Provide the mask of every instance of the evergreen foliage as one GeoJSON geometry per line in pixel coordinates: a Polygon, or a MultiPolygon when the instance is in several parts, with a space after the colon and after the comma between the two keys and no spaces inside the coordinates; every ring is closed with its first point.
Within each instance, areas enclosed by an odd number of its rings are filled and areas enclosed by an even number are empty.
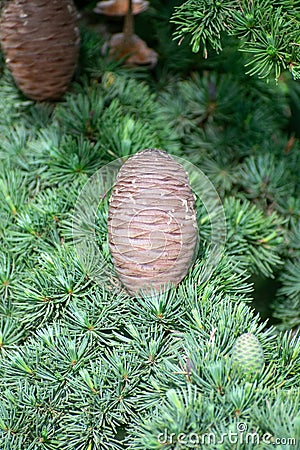
{"type": "MultiPolygon", "coordinates": [[[[0,450],[88,450],[209,448],[206,438],[217,439],[212,449],[268,449],[272,443],[278,449],[296,449],[300,441],[300,345],[299,332],[300,264],[299,141],[287,131],[291,115],[291,98],[299,99],[299,92],[285,73],[276,84],[245,76],[238,63],[231,64],[236,47],[227,48],[219,59],[213,54],[201,72],[186,46],[174,58],[174,42],[166,45],[164,32],[157,31],[157,46],[165,49],[161,63],[151,75],[142,70],[127,69],[101,55],[102,40],[97,33],[82,29],[81,64],[69,91],[59,103],[35,103],[23,98],[2,62],[0,85],[0,450]],[[200,245],[194,265],[180,285],[162,294],[130,298],[116,278],[107,243],[107,198],[100,202],[94,226],[98,244],[110,277],[106,285],[100,286],[76,253],[72,237],[73,212],[77,198],[88,179],[100,168],[117,158],[123,158],[147,147],[157,147],[191,161],[209,177],[221,197],[226,218],[227,234],[224,252],[211,276],[206,277],[211,229],[209,216],[201,200],[196,200],[200,245]],[[273,304],[274,316],[280,319],[279,325],[270,327],[251,307],[253,273],[280,281],[278,295],[273,304]],[[238,337],[251,332],[257,339],[264,353],[264,367],[251,377],[234,367],[232,353],[238,337]],[[246,433],[256,433],[253,442],[246,442],[246,433]],[[230,441],[229,431],[239,438],[239,443],[230,441]],[[182,433],[191,438],[181,444],[182,433]],[[222,443],[218,441],[223,433],[227,433],[222,443]],[[168,52],[173,53],[168,66],[168,52]]],[[[260,30],[245,32],[244,16],[230,3],[203,2],[211,15],[217,9],[215,26],[222,32],[223,16],[230,27],[234,16],[245,49],[260,30]]],[[[298,13],[298,6],[284,1],[276,3],[273,26],[287,28],[298,13]],[[284,12],[280,20],[278,11],[284,12]]],[[[168,4],[161,19],[150,10],[153,29],[167,17],[168,4]]],[[[260,10],[259,21],[268,19],[270,3],[266,0],[260,10]]],[[[206,41],[218,50],[221,44],[208,28],[206,41]]],[[[272,60],[273,67],[287,67],[287,57],[272,60]]],[[[282,32],[283,46],[300,31],[295,27],[294,36],[282,32]]],[[[296,59],[298,47],[291,46],[291,55],[296,59]]],[[[259,75],[270,74],[265,68],[259,75]]]]}
{"type": "Polygon", "coordinates": [[[245,63],[248,75],[257,75],[261,78],[273,77],[277,80],[282,72],[288,68],[295,79],[299,79],[300,75],[299,69],[300,55],[299,43],[300,35],[299,4],[293,0],[282,0],[278,1],[264,0],[245,1],[227,0],[223,1],[213,0],[188,0],[176,9],[172,21],[178,26],[174,36],[182,40],[188,33],[193,51],[197,53],[202,46],[204,57],[208,57],[209,47],[220,53],[223,47],[222,35],[226,33],[240,40],[239,50],[246,53],[248,57],[245,63]]]}

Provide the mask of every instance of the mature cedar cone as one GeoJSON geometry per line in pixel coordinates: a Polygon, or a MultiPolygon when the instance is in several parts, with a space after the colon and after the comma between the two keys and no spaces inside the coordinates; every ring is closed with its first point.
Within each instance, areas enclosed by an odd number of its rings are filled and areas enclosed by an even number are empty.
{"type": "MultiPolygon", "coordinates": [[[[95,13],[101,14],[109,16],[124,16],[127,14],[129,6],[129,0],[101,0],[96,6],[94,10],[95,13]]],[[[149,2],[145,0],[132,0],[132,11],[133,15],[139,14],[147,9],[149,5],[149,2]]]]}
{"type": "Polygon", "coordinates": [[[110,200],[108,219],[108,235],[109,245],[116,271],[121,281],[131,295],[138,294],[142,288],[145,292],[164,290],[167,285],[177,285],[186,274],[192,263],[196,248],[198,232],[194,204],[194,198],[187,175],[182,166],[166,153],[157,149],[146,149],[129,158],[120,169],[110,200]]]}
{"type": "Polygon", "coordinates": [[[112,36],[108,44],[104,46],[103,50],[106,51],[108,45],[109,49],[109,56],[113,59],[120,59],[125,58],[124,65],[129,66],[143,65],[147,65],[152,69],[157,63],[158,55],[153,49],[149,48],[145,42],[135,34],[127,38],[124,33],[117,33],[112,36]]]}
{"type": "Polygon", "coordinates": [[[75,69],[78,57],[80,40],[78,27],[76,26],[77,16],[76,9],[72,0],[11,0],[3,9],[0,23],[1,43],[6,62],[18,86],[28,98],[40,101],[44,100],[57,99],[66,91],[75,69]]]}

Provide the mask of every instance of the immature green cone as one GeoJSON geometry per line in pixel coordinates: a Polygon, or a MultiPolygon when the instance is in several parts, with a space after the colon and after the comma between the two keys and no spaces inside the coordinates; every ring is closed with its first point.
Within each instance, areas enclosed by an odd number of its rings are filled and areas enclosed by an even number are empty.
{"type": "Polygon", "coordinates": [[[238,337],[236,341],[232,350],[232,365],[246,375],[254,375],[259,372],[260,372],[263,367],[264,363],[264,355],[262,347],[259,341],[255,335],[251,333],[246,333],[238,337]]]}

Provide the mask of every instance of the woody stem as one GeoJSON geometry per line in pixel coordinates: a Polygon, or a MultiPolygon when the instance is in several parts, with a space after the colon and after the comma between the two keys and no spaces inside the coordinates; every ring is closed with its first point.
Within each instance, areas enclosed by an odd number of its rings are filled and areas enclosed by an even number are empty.
{"type": "Polygon", "coordinates": [[[134,33],[134,23],[132,11],[132,0],[127,0],[129,1],[128,10],[125,18],[123,31],[124,37],[124,42],[129,42],[134,33]]]}

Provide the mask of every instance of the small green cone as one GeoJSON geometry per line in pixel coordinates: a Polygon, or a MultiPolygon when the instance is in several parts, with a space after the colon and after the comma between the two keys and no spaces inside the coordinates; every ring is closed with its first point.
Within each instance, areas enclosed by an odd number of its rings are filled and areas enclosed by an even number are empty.
{"type": "Polygon", "coordinates": [[[293,424],[295,432],[295,437],[300,440],[300,415],[299,415],[295,417],[293,421],[293,424]]]}
{"type": "Polygon", "coordinates": [[[261,371],[264,365],[264,355],[262,347],[259,341],[255,335],[251,333],[245,333],[237,338],[232,350],[232,365],[245,375],[251,376],[255,375],[261,371]]]}

